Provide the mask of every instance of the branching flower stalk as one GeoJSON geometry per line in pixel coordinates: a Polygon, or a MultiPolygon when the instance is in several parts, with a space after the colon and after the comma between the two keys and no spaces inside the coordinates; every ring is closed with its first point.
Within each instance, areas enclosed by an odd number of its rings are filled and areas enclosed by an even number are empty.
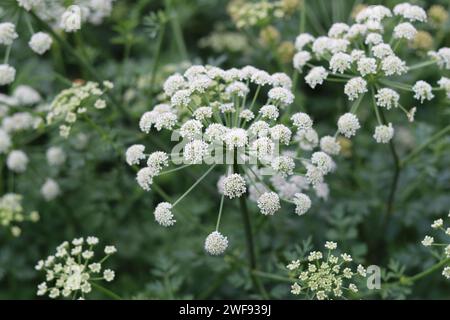
{"type": "MultiPolygon", "coordinates": [[[[154,213],[156,222],[168,228],[176,222],[172,210],[179,203],[215,168],[226,167],[217,185],[221,198],[216,228],[205,240],[205,250],[212,255],[221,255],[228,246],[228,239],[219,232],[224,210],[224,198],[239,198],[248,247],[250,270],[256,268],[256,256],[248,211],[245,201],[245,193],[249,193],[250,200],[256,202],[262,214],[269,216],[279,211],[281,201],[294,206],[298,215],[304,214],[311,207],[311,199],[303,192],[312,186],[315,191],[323,193],[327,188],[323,181],[323,176],[333,170],[335,165],[330,155],[335,154],[339,147],[333,137],[324,137],[320,144],[322,151],[311,153],[311,158],[298,155],[298,151],[286,149],[294,144],[301,149],[309,153],[319,145],[318,135],[312,128],[312,119],[305,113],[295,113],[291,118],[292,126],[298,133],[293,140],[291,128],[277,122],[286,107],[293,103],[294,98],[291,90],[291,80],[287,75],[278,73],[272,75],[250,66],[240,69],[224,70],[209,66],[192,66],[183,75],[175,74],[167,79],[164,88],[169,104],[159,104],[151,111],[145,113],[140,120],[140,129],[147,134],[153,127],[158,131],[164,129],[173,131],[173,139],[180,136],[184,139],[175,146],[171,154],[161,151],[146,154],[144,145],[133,145],[126,152],[127,163],[133,167],[146,160],[147,166],[137,172],[137,182],[146,192],[153,188],[154,179],[167,172],[174,172],[194,165],[207,164],[211,167],[175,202],[163,202],[157,205],[154,213]],[[266,104],[259,104],[268,88],[266,104]],[[296,161],[303,166],[304,170],[296,170],[296,161]],[[287,150],[280,152],[280,147],[287,150]]],[[[254,281],[255,287],[260,289],[261,295],[266,296],[261,285],[254,281]]]]}

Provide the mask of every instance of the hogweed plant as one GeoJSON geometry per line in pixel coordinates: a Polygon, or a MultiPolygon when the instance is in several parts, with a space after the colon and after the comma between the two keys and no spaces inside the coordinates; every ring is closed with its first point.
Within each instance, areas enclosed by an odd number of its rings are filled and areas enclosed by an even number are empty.
{"type": "Polygon", "coordinates": [[[157,205],[154,212],[155,220],[164,227],[175,225],[176,219],[173,210],[200,183],[214,170],[221,172],[222,176],[216,184],[221,197],[215,230],[205,239],[205,250],[212,255],[222,254],[228,248],[228,238],[219,232],[225,199],[239,199],[252,263],[254,265],[253,243],[249,216],[245,200],[247,192],[257,204],[261,214],[268,216],[276,214],[281,209],[281,201],[292,207],[297,215],[304,215],[311,208],[311,199],[303,192],[311,186],[323,188],[324,176],[333,170],[335,165],[331,157],[340,146],[330,136],[323,145],[323,151],[312,152],[318,141],[317,133],[312,129],[313,120],[303,112],[294,113],[283,125],[282,116],[294,101],[290,77],[281,73],[271,74],[250,66],[225,70],[216,67],[196,65],[188,68],[184,74],[173,74],[163,84],[168,103],[157,105],[142,116],[139,125],[142,132],[149,133],[152,129],[159,131],[164,129],[172,131],[172,140],[182,139],[169,154],[160,150],[146,155],[144,145],[133,145],[125,152],[128,165],[137,165],[143,162],[147,165],[137,172],[137,182],[145,191],[150,191],[155,178],[166,173],[181,170],[191,166],[204,164],[210,166],[205,172],[186,192],[173,202],[163,202],[157,205]],[[315,144],[310,143],[309,137],[315,139],[315,144]],[[292,188],[287,192],[287,184],[292,188]],[[303,146],[303,151],[297,146],[303,146]]]}
{"type": "Polygon", "coordinates": [[[326,299],[345,298],[353,295],[358,292],[358,288],[357,284],[361,279],[365,279],[367,275],[366,268],[361,265],[355,267],[351,265],[353,260],[350,254],[344,253],[339,255],[335,253],[337,249],[337,243],[329,241],[325,243],[326,252],[316,251],[311,251],[305,259],[291,261],[287,266],[290,277],[295,281],[291,288],[292,295],[302,295],[311,299],[325,300],[326,299]]]}
{"type": "Polygon", "coordinates": [[[418,32],[414,24],[419,25],[427,22],[427,14],[420,6],[403,3],[394,7],[392,11],[388,8],[380,5],[370,6],[360,11],[356,16],[356,23],[349,25],[340,22],[332,25],[327,36],[314,37],[307,33],[300,34],[296,39],[295,46],[298,51],[294,57],[293,62],[294,68],[303,73],[305,68],[310,68],[305,77],[306,83],[313,89],[327,81],[345,84],[344,93],[352,104],[350,111],[340,117],[337,124],[338,128],[337,133],[349,138],[355,135],[357,131],[361,126],[356,115],[365,95],[369,95],[371,104],[378,124],[374,131],[373,137],[377,143],[389,143],[394,135],[394,128],[384,114],[384,110],[398,109],[404,112],[409,121],[413,122],[417,108],[413,106],[402,106],[401,101],[401,95],[405,93],[413,96],[420,104],[433,99],[437,91],[445,91],[448,96],[450,87],[448,79],[444,77],[438,82],[438,86],[434,86],[420,79],[412,84],[406,83],[413,73],[418,70],[435,65],[444,70],[450,70],[450,48],[442,48],[437,51],[430,51],[427,59],[416,64],[408,65],[408,57],[402,59],[399,55],[404,52],[403,47],[413,40],[418,32]],[[312,65],[313,60],[322,65],[312,65]]]}
{"type": "Polygon", "coordinates": [[[99,240],[97,237],[90,236],[85,238],[75,238],[71,242],[65,241],[57,247],[55,253],[40,261],[36,264],[35,269],[45,273],[45,281],[38,285],[37,295],[40,296],[48,295],[48,297],[53,299],[58,298],[85,299],[86,294],[90,293],[93,288],[105,294],[114,299],[119,299],[121,298],[98,283],[102,281],[110,282],[114,280],[115,276],[115,272],[109,268],[104,268],[104,264],[108,258],[117,252],[116,248],[110,245],[105,246],[102,253],[103,257],[97,261],[95,258],[96,250],[99,240]]]}
{"type": "Polygon", "coordinates": [[[8,193],[0,197],[0,227],[8,229],[14,237],[20,236],[22,232],[21,225],[24,221],[37,222],[39,219],[39,213],[36,211],[27,212],[23,207],[23,198],[20,194],[8,193]]]}
{"type": "MultiPolygon", "coordinates": [[[[440,233],[439,238],[446,239],[442,242],[438,240],[435,240],[434,236],[427,235],[422,241],[422,245],[430,249],[431,253],[439,260],[439,263],[434,266],[431,272],[436,269],[443,268],[442,274],[446,279],[450,279],[450,225],[444,223],[444,219],[441,218],[434,221],[430,227],[440,233]]],[[[450,219],[450,211],[448,216],[450,219]]]]}

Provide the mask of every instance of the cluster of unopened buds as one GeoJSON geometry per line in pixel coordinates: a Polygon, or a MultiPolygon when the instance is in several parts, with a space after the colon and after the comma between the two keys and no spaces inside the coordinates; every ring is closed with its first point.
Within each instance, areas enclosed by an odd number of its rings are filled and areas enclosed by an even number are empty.
{"type": "Polygon", "coordinates": [[[303,260],[293,260],[287,266],[290,275],[295,281],[291,288],[291,293],[295,295],[306,295],[308,298],[321,300],[337,298],[345,298],[348,292],[354,294],[358,292],[357,281],[366,277],[368,271],[362,265],[358,265],[356,269],[351,265],[353,260],[349,254],[343,253],[339,255],[333,254],[337,248],[337,242],[326,241],[325,247],[328,252],[324,253],[320,251],[313,251],[303,260]]]}
{"type": "MultiPolygon", "coordinates": [[[[422,245],[431,249],[434,255],[443,259],[450,260],[450,225],[445,226],[444,219],[440,218],[440,219],[435,220],[431,226],[431,228],[437,231],[440,231],[441,235],[439,237],[445,239],[444,242],[438,241],[435,240],[435,237],[427,235],[422,241],[422,245]],[[439,250],[443,248],[443,251],[439,250]],[[437,248],[438,250],[433,250],[437,248]]],[[[446,279],[450,279],[450,261],[444,267],[442,274],[446,279]]],[[[450,219],[450,211],[448,216],[450,219]]]]}
{"type": "Polygon", "coordinates": [[[418,80],[412,85],[405,83],[411,78],[409,74],[416,70],[437,64],[439,68],[450,70],[450,48],[442,48],[435,52],[430,52],[427,60],[410,66],[399,57],[403,43],[413,40],[417,32],[414,23],[425,23],[427,19],[427,14],[420,6],[403,3],[394,7],[392,11],[386,7],[380,5],[370,6],[357,13],[355,24],[336,23],[331,26],[327,35],[316,38],[306,33],[301,34],[296,38],[295,45],[298,51],[293,58],[293,65],[299,72],[303,72],[305,68],[310,68],[305,77],[306,83],[313,89],[327,81],[345,83],[344,93],[352,103],[350,111],[340,117],[337,124],[339,133],[348,138],[354,136],[360,127],[360,123],[356,115],[358,109],[365,95],[369,94],[378,125],[375,129],[373,137],[379,143],[387,143],[393,138],[394,130],[392,124],[387,122],[382,110],[398,109],[402,110],[410,121],[414,121],[416,107],[406,108],[400,102],[401,96],[400,92],[412,92],[414,99],[421,103],[434,98],[437,91],[445,91],[450,97],[450,79],[443,77],[438,81],[438,86],[434,87],[423,80],[418,80]],[[325,65],[312,65],[313,61],[325,65]]]}
{"type": "Polygon", "coordinates": [[[101,84],[89,81],[85,83],[74,83],[71,88],[63,90],[60,94],[57,95],[50,105],[46,118],[47,124],[49,125],[55,122],[64,122],[59,127],[60,135],[66,139],[69,135],[72,127],[79,117],[83,118],[88,121],[92,121],[88,112],[89,109],[104,109],[108,106],[106,100],[102,97],[106,91],[110,90],[114,87],[112,82],[108,81],[105,81],[101,84]]]}
{"type": "Polygon", "coordinates": [[[148,134],[151,129],[173,131],[172,140],[177,142],[180,136],[182,141],[175,146],[170,154],[162,151],[146,153],[144,145],[133,145],[126,151],[126,162],[132,166],[145,162],[146,166],[137,172],[137,182],[145,190],[150,191],[155,178],[160,175],[183,169],[192,165],[208,165],[209,169],[182,195],[173,203],[165,202],[158,204],[154,212],[155,220],[164,227],[172,226],[176,221],[172,211],[213,169],[221,167],[222,176],[218,180],[217,185],[221,200],[216,230],[207,237],[205,244],[206,251],[214,255],[223,253],[228,244],[228,239],[218,232],[225,197],[231,199],[243,197],[248,191],[251,199],[255,201],[263,215],[273,215],[281,209],[281,201],[294,205],[296,214],[303,215],[311,208],[311,199],[304,193],[311,185],[321,197],[326,197],[328,190],[323,177],[335,169],[335,164],[331,156],[339,152],[340,146],[334,137],[326,136],[319,140],[318,134],[312,127],[314,121],[305,113],[299,111],[290,116],[287,110],[294,102],[291,79],[284,73],[271,74],[250,66],[239,69],[224,70],[216,67],[199,65],[190,67],[183,75],[175,74],[169,77],[163,86],[168,103],[158,105],[143,115],[139,124],[142,131],[148,134]],[[313,151],[320,146],[321,150],[313,151]]]}
{"type": "Polygon", "coordinates": [[[26,212],[22,205],[23,196],[13,193],[8,193],[0,197],[0,227],[4,228],[8,228],[13,236],[18,237],[22,232],[20,225],[25,221],[37,222],[39,219],[39,215],[37,211],[26,212]]]}
{"type": "Polygon", "coordinates": [[[90,236],[86,238],[78,238],[74,239],[70,242],[66,241],[58,246],[54,255],[50,255],[46,259],[38,261],[35,267],[36,270],[45,272],[45,281],[38,285],[37,295],[40,296],[48,295],[51,299],[62,297],[76,299],[84,299],[85,295],[92,291],[92,287],[96,287],[98,282],[103,281],[110,282],[114,280],[115,276],[115,272],[110,269],[104,269],[103,263],[118,250],[113,246],[105,246],[103,252],[103,257],[99,260],[95,260],[95,247],[99,244],[99,239],[95,237],[90,236]]]}

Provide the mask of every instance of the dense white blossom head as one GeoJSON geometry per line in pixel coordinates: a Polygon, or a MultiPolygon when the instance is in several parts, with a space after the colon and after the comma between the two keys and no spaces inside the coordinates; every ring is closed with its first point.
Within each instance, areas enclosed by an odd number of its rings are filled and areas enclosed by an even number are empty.
{"type": "Polygon", "coordinates": [[[25,171],[26,171],[29,160],[27,155],[23,151],[19,150],[14,150],[9,153],[6,163],[9,170],[19,173],[23,173],[25,171]]]}
{"type": "Polygon", "coordinates": [[[358,119],[354,114],[350,113],[346,113],[339,118],[338,123],[338,128],[339,132],[347,138],[349,138],[355,135],[357,130],[360,128],[359,120],[358,119]]]}
{"type": "Polygon", "coordinates": [[[0,23],[0,45],[10,46],[13,42],[14,40],[18,38],[18,34],[16,33],[15,26],[13,23],[7,22],[2,22],[4,23],[0,23]]]}
{"type": "Polygon", "coordinates": [[[64,13],[62,14],[60,23],[61,27],[62,28],[67,32],[74,32],[80,29],[81,29],[82,15],[81,8],[77,5],[73,5],[69,7],[68,7],[64,13]]]}
{"type": "Polygon", "coordinates": [[[66,159],[66,154],[62,148],[60,147],[51,147],[47,150],[46,155],[47,161],[50,166],[60,166],[65,163],[66,159]]]}
{"type": "Polygon", "coordinates": [[[227,237],[222,235],[219,231],[215,231],[210,234],[209,234],[205,240],[204,249],[205,247],[206,252],[210,254],[215,256],[220,255],[224,253],[228,246],[228,241],[227,237]]]}
{"type": "Polygon", "coordinates": [[[7,64],[0,64],[0,86],[6,85],[11,83],[14,81],[16,73],[16,71],[14,68],[7,64]]]}
{"type": "Polygon", "coordinates": [[[161,202],[163,203],[159,203],[155,209],[154,213],[155,219],[159,224],[165,227],[168,227],[174,225],[176,221],[172,213],[172,206],[170,203],[166,202],[161,202]]]}
{"type": "Polygon", "coordinates": [[[28,44],[33,51],[40,55],[44,54],[45,52],[49,50],[51,46],[53,41],[51,37],[46,33],[42,32],[38,32],[38,33],[33,34],[28,44]]]}
{"type": "Polygon", "coordinates": [[[265,192],[258,198],[257,203],[258,207],[263,215],[272,215],[278,211],[281,207],[280,204],[280,200],[278,194],[274,192],[265,192]]]}
{"type": "Polygon", "coordinates": [[[301,193],[296,193],[298,194],[295,194],[293,201],[296,207],[295,208],[295,213],[299,215],[303,215],[304,214],[310,209],[311,205],[311,201],[309,197],[305,194],[301,193]]]}
{"type": "Polygon", "coordinates": [[[130,166],[139,164],[141,160],[145,159],[145,155],[144,150],[145,152],[145,146],[140,144],[136,144],[129,147],[126,152],[126,161],[130,166]]]}
{"type": "Polygon", "coordinates": [[[390,122],[387,126],[385,125],[380,125],[375,128],[375,131],[373,136],[377,143],[387,143],[393,138],[394,132],[394,128],[393,128],[391,123],[390,122]]]}
{"type": "Polygon", "coordinates": [[[232,199],[236,197],[241,197],[242,195],[246,193],[246,183],[244,178],[239,174],[234,173],[224,178],[223,183],[223,187],[224,195],[229,198],[232,199]]]}
{"type": "Polygon", "coordinates": [[[48,178],[42,186],[41,189],[41,193],[45,200],[47,201],[51,201],[53,200],[60,195],[61,191],[60,190],[59,184],[54,180],[50,178],[48,178]]]}

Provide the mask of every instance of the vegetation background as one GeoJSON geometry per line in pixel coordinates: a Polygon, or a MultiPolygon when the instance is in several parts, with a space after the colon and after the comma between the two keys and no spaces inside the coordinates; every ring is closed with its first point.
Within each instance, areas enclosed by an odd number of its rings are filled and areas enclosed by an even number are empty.
{"type": "MultiPolygon", "coordinates": [[[[283,71],[293,75],[291,60],[293,49],[290,45],[299,33],[300,10],[295,10],[292,15],[251,28],[237,29],[227,10],[229,2],[224,0],[116,0],[111,18],[100,26],[84,25],[78,37],[67,34],[65,39],[95,67],[96,74],[115,83],[114,92],[123,110],[111,107],[94,119],[113,139],[113,145],[85,124],[80,123],[68,141],[61,140],[56,129],[34,132],[28,145],[31,169],[15,178],[15,189],[26,196],[25,207],[40,211],[41,221],[25,225],[21,236],[16,239],[0,227],[0,299],[36,299],[36,287],[43,279],[33,268],[36,261],[50,254],[60,242],[80,236],[96,235],[105,243],[116,244],[119,253],[108,262],[118,277],[107,287],[126,298],[147,299],[197,298],[216,299],[257,298],[246,267],[245,244],[240,214],[229,205],[224,213],[223,233],[228,235],[232,245],[224,257],[209,257],[203,250],[204,237],[213,226],[220,198],[215,189],[217,177],[211,177],[186,199],[182,209],[187,216],[169,231],[155,223],[152,214],[155,205],[163,199],[158,192],[145,193],[135,182],[135,173],[124,162],[124,151],[132,143],[144,143],[150,150],[170,147],[169,138],[165,133],[144,135],[138,130],[139,117],[157,103],[162,83],[168,75],[191,64],[211,64],[226,68],[250,65],[272,72],[283,71]],[[43,201],[39,191],[45,176],[58,176],[63,195],[52,202],[43,201]],[[51,145],[62,145],[69,159],[59,172],[47,165],[44,152],[51,145]],[[77,149],[77,133],[88,135],[87,146],[77,149]],[[273,40],[263,31],[269,24],[279,32],[273,40]]],[[[375,120],[368,117],[358,135],[344,146],[344,155],[337,159],[338,170],[326,180],[330,186],[330,195],[327,201],[317,199],[309,213],[301,217],[283,212],[269,219],[260,215],[255,205],[250,205],[255,231],[260,269],[275,275],[286,275],[285,264],[306,248],[321,248],[326,240],[336,241],[342,249],[366,265],[375,264],[382,267],[384,279],[395,278],[402,274],[417,274],[437,261],[420,243],[433,220],[446,216],[450,208],[450,136],[445,136],[429,146],[401,168],[392,209],[387,208],[395,168],[387,145],[376,144],[372,137],[375,120]]],[[[27,84],[35,88],[49,101],[67,85],[60,78],[92,80],[92,75],[65,49],[56,44],[44,58],[31,53],[24,38],[14,44],[12,64],[19,66],[17,79],[9,91],[19,84],[27,84]]],[[[402,158],[450,123],[450,102],[443,96],[419,107],[417,120],[411,124],[399,114],[392,113],[392,121],[399,124],[395,142],[402,158]]],[[[301,79],[295,103],[302,104],[314,119],[320,136],[334,131],[337,119],[348,106],[341,85],[328,84],[312,91],[301,79]]],[[[334,22],[350,20],[353,8],[363,2],[350,0],[309,0],[305,30],[314,35],[323,34],[334,22]]],[[[366,298],[449,298],[450,284],[438,271],[408,286],[395,286],[371,293],[366,298]]],[[[159,186],[169,196],[175,198],[186,190],[203,171],[199,168],[166,175],[159,179],[159,186]]],[[[267,279],[264,283],[272,298],[293,299],[288,284],[267,279]]],[[[438,30],[428,30],[433,36],[432,48],[450,46],[450,20],[438,30]]],[[[425,1],[412,1],[426,8],[439,3],[449,10],[448,0],[425,1]]],[[[420,79],[436,82],[437,76],[431,67],[420,74],[420,79]]],[[[391,6],[401,1],[381,1],[363,1],[391,6]]],[[[92,293],[91,298],[106,298],[100,293],[92,293]]],[[[4,17],[11,13],[4,7],[4,17]]],[[[7,180],[4,171],[1,184],[7,180]]]]}

